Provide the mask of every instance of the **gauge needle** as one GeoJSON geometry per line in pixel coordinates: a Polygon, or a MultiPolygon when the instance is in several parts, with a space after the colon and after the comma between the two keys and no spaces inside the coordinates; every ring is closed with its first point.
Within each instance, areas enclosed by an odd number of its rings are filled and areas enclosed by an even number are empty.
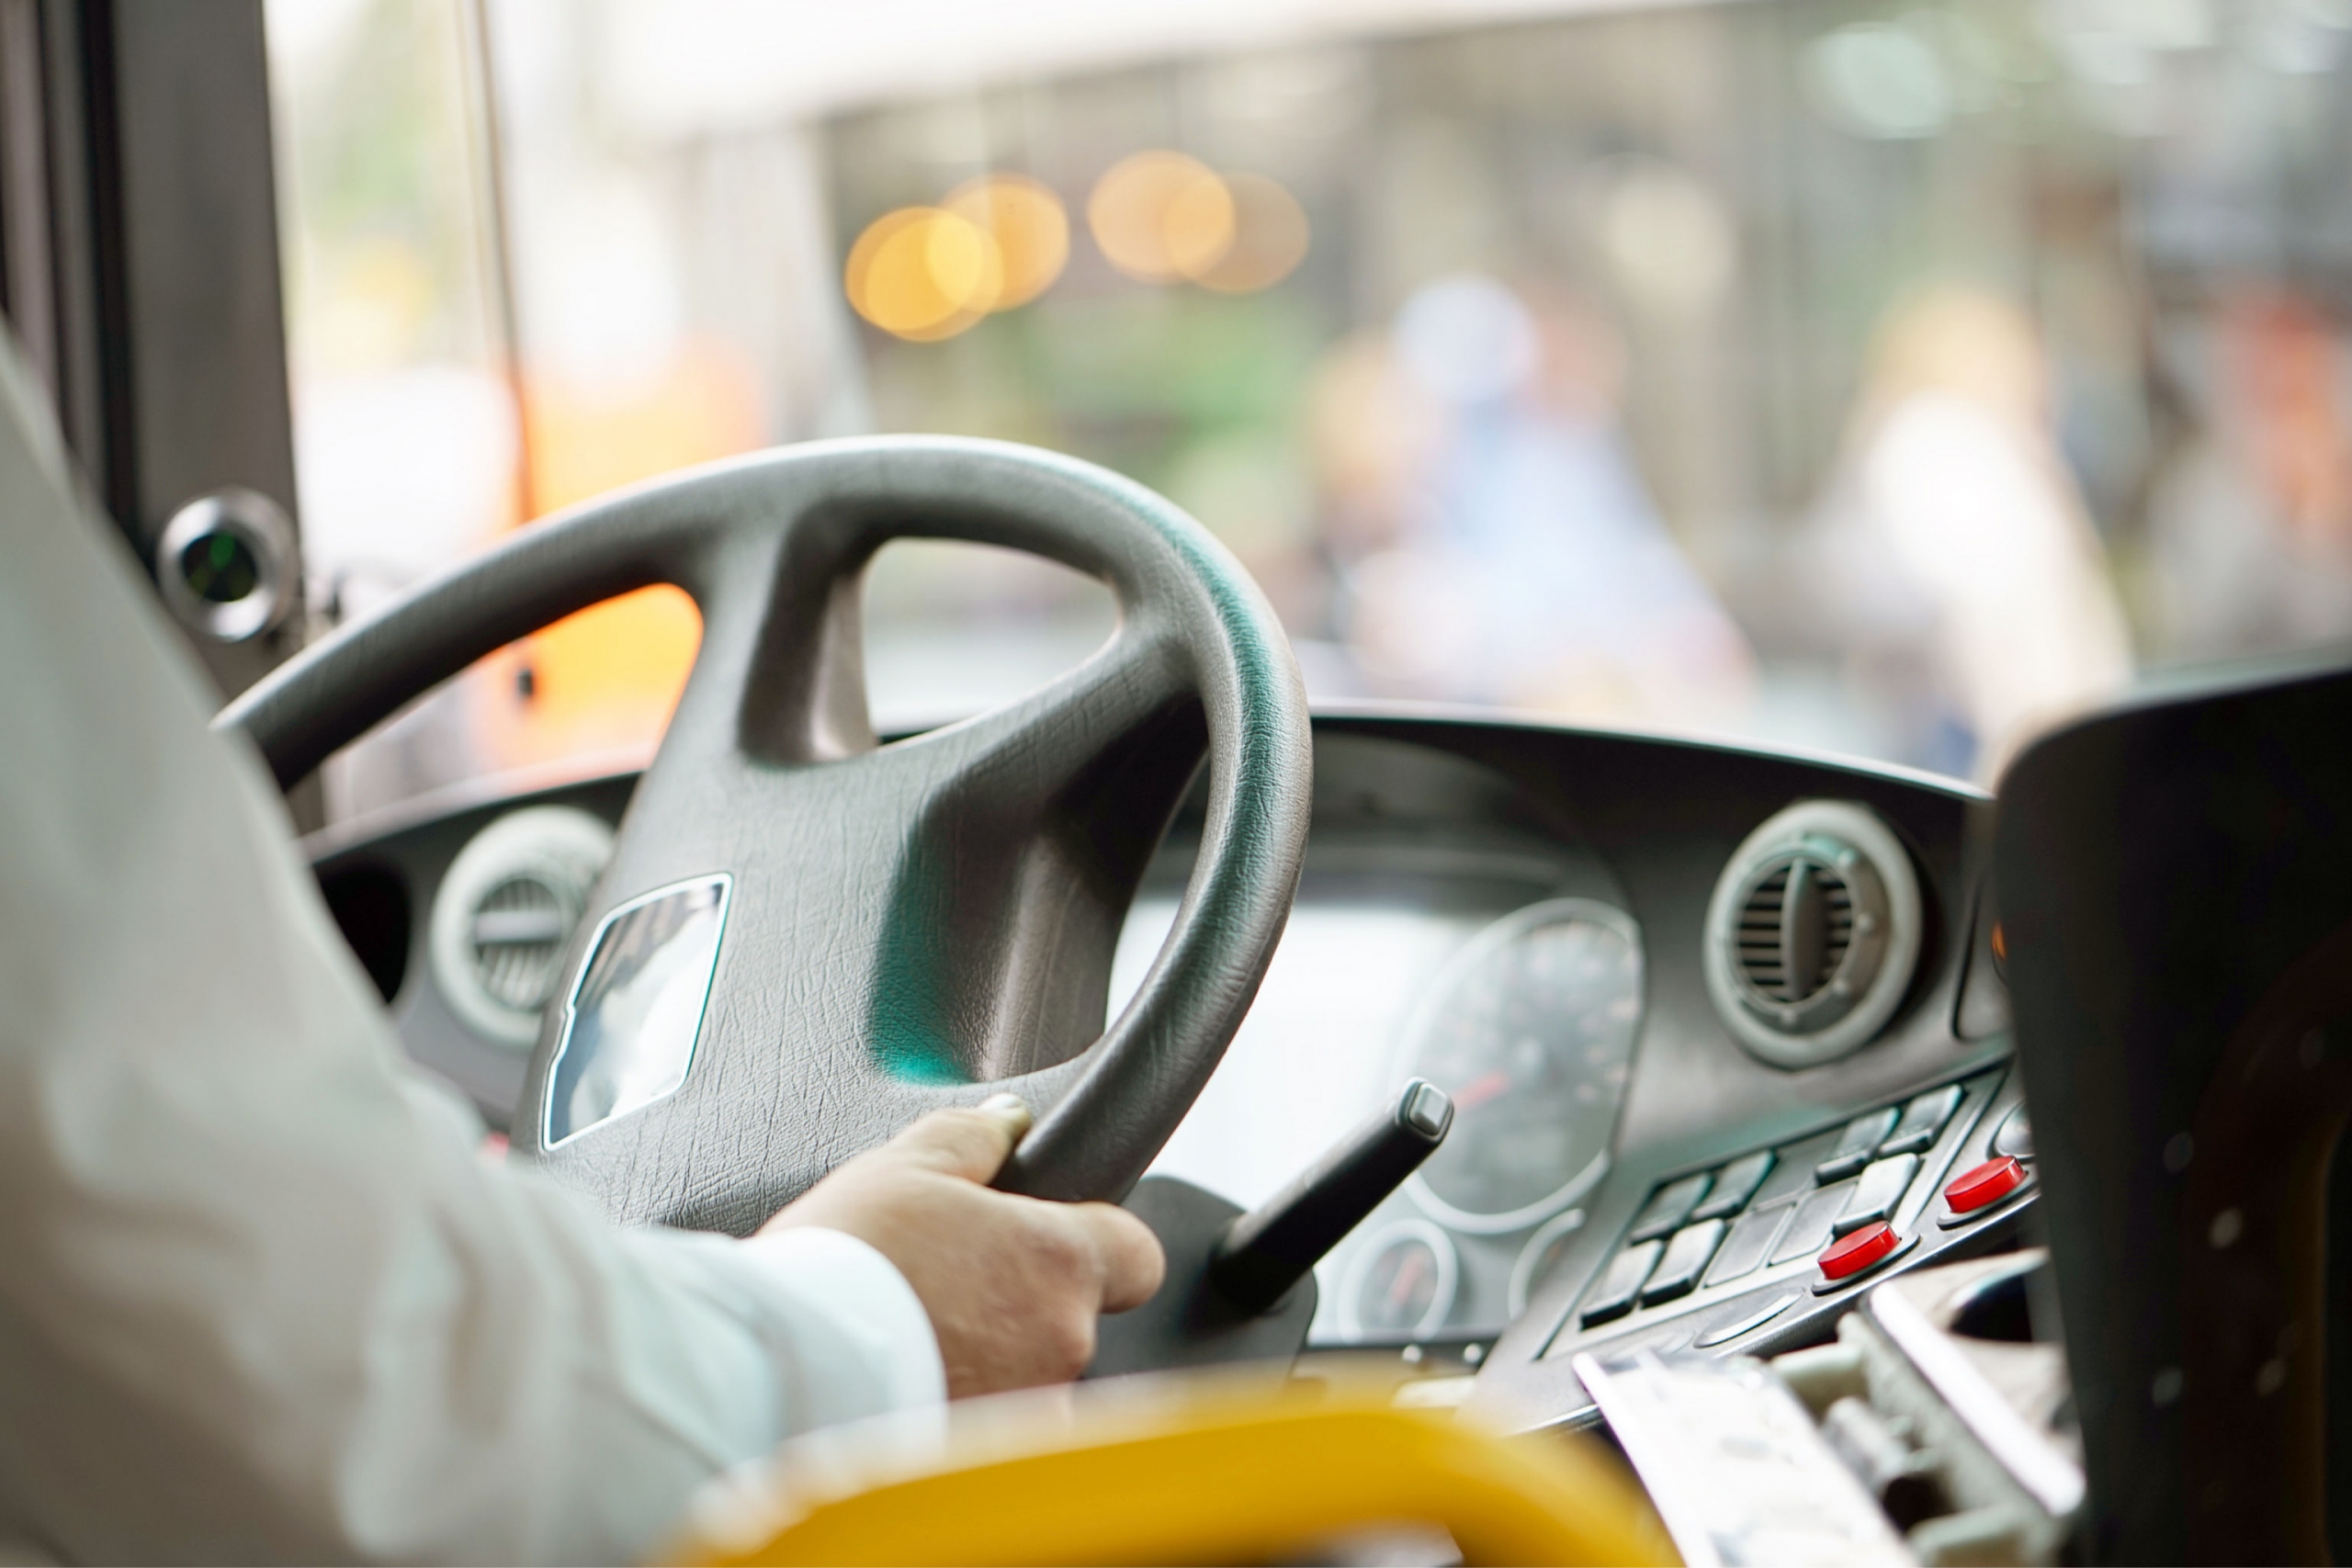
{"type": "Polygon", "coordinates": [[[1405,1305],[1413,1299],[1421,1276],[1427,1269],[1421,1254],[1414,1253],[1408,1257],[1400,1268],[1387,1292],[1390,1303],[1396,1305],[1405,1305]]]}
{"type": "Polygon", "coordinates": [[[1509,1090],[1512,1081],[1505,1071],[1496,1069],[1488,1072],[1454,1092],[1453,1098],[1456,1112],[1465,1111],[1509,1090]]]}

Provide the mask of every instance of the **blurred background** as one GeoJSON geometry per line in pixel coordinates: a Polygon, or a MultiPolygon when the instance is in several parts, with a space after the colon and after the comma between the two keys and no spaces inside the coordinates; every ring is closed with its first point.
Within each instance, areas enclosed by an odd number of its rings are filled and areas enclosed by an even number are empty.
{"type": "MultiPolygon", "coordinates": [[[[322,613],[347,615],[549,511],[673,468],[785,441],[878,431],[946,431],[1034,442],[1107,465],[1169,493],[1235,548],[1283,614],[1318,700],[1419,699],[1838,750],[1988,782],[2035,728],[2175,667],[2338,642],[2352,629],[2352,0],[1751,0],[1679,6],[1494,0],[269,0],[302,526],[322,613]]],[[[698,623],[683,595],[654,590],[551,627],[431,696],[334,765],[331,808],[346,816],[490,771],[628,761],[650,750],[692,660],[698,623]]],[[[978,710],[1079,661],[1112,626],[1104,591],[1056,567],[967,547],[896,544],[871,574],[867,634],[877,723],[911,728],[978,710]]]]}

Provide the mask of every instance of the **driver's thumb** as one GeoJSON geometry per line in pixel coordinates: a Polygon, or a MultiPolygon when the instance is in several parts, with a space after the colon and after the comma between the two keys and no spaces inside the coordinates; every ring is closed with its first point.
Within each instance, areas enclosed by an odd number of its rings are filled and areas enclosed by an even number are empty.
{"type": "Polygon", "coordinates": [[[981,1184],[990,1181],[1033,1123],[1030,1109],[1016,1094],[1000,1092],[974,1108],[937,1111],[922,1118],[893,1141],[902,1154],[937,1170],[981,1184]]]}

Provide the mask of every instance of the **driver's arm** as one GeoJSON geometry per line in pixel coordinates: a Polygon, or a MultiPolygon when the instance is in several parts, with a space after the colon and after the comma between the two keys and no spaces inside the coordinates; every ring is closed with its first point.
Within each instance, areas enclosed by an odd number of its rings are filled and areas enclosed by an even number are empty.
{"type": "Polygon", "coordinates": [[[1032,1203],[979,1188],[1019,1131],[1018,1109],[954,1113],[846,1168],[751,1242],[659,1230],[620,1233],[551,1183],[478,1160],[472,1112],[407,1066],[370,987],[333,929],[256,759],[205,729],[206,691],[72,478],[51,420],[13,355],[0,346],[0,1542],[78,1558],[612,1560],[652,1550],[702,1480],[807,1427],[938,1401],[951,1371],[959,1390],[1069,1375],[1083,1360],[1096,1308],[1148,1293],[1158,1259],[1129,1217],[1032,1203]]]}

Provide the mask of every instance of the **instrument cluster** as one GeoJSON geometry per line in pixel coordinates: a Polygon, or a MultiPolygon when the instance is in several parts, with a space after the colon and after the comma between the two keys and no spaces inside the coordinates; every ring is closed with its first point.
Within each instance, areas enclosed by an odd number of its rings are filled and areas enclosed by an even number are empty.
{"type": "MultiPolygon", "coordinates": [[[[1473,1339],[1498,1335],[1584,1222],[1580,1203],[1603,1179],[1643,1019],[1645,971],[1640,927],[1605,895],[1596,869],[1518,861],[1507,880],[1473,854],[1450,867],[1428,854],[1381,869],[1312,862],[1288,931],[1250,1019],[1207,1090],[1155,1168],[1254,1204],[1411,1077],[1428,1079],[1452,1096],[1456,1118],[1443,1147],[1321,1263],[1314,1343],[1337,1345],[1473,1339]]],[[[1146,902],[1130,917],[1114,997],[1130,966],[1154,951],[1167,911],[1146,902]]]]}
{"type": "Polygon", "coordinates": [[[1523,1307],[1527,1291],[1548,1269],[1583,1218],[1575,1204],[1602,1179],[1642,1014],[1644,966],[1640,931],[1624,913],[1592,899],[1560,897],[1514,910],[1476,935],[1433,976],[1407,1017],[1398,1049],[1402,1074],[1427,1078],[1452,1096],[1457,1116],[1449,1140],[1406,1185],[1403,1198],[1414,1211],[1371,1233],[1337,1273],[1334,1319],[1343,1339],[1378,1341],[1493,1332],[1523,1307]]]}

